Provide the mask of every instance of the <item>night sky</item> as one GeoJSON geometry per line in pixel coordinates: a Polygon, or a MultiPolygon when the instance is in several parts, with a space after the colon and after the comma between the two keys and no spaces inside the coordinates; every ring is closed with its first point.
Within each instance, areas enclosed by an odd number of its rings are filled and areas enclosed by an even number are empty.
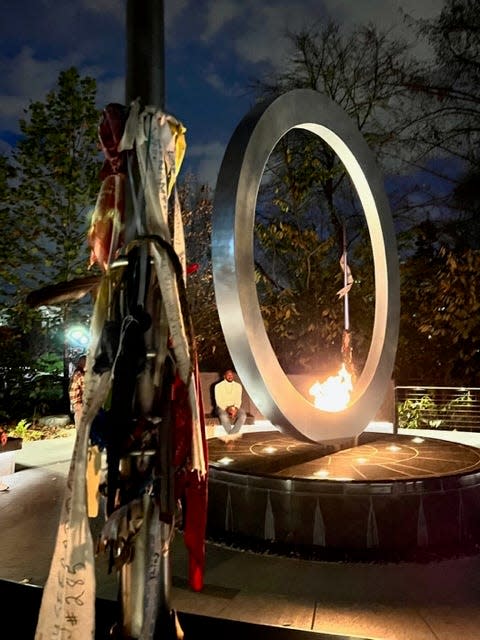
{"type": "MultiPolygon", "coordinates": [[[[166,111],[176,116],[187,128],[187,153],[182,171],[193,171],[200,180],[214,187],[219,166],[227,144],[236,126],[253,104],[253,95],[249,87],[253,80],[272,76],[288,55],[287,29],[294,32],[332,18],[348,28],[356,24],[374,23],[381,28],[395,27],[395,34],[408,36],[410,31],[402,29],[402,11],[416,18],[436,17],[444,4],[441,0],[293,0],[164,0],[165,27],[166,111]]],[[[82,75],[94,76],[98,85],[98,106],[102,107],[111,102],[125,103],[125,0],[3,0],[0,29],[0,152],[8,152],[18,133],[18,121],[31,100],[44,100],[47,92],[55,86],[60,72],[74,65],[82,75]]]]}

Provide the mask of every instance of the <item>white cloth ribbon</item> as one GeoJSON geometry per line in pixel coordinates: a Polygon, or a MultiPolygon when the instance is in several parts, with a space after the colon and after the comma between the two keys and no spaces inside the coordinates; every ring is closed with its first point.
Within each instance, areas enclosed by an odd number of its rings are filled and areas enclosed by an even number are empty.
{"type": "Polygon", "coordinates": [[[108,283],[104,283],[98,295],[92,321],[92,339],[87,360],[82,417],[78,426],[75,443],[65,489],[55,547],[48,577],[44,590],[36,629],[35,640],[85,640],[95,638],[95,583],[94,552],[87,512],[86,480],[89,433],[91,424],[108,394],[111,382],[110,372],[99,375],[93,374],[92,367],[95,352],[100,338],[100,329],[105,319],[108,283]]]}
{"type": "Polygon", "coordinates": [[[340,264],[342,271],[344,275],[344,285],[337,293],[338,297],[341,298],[348,294],[354,282],[352,274],[349,266],[347,263],[347,257],[345,251],[340,258],[340,264]]]}
{"type": "MultiPolygon", "coordinates": [[[[111,282],[119,273],[104,275],[96,300],[91,326],[91,344],[87,358],[83,412],[78,429],[63,501],[58,532],[49,574],[43,594],[35,636],[35,640],[93,640],[95,636],[95,583],[94,552],[87,512],[86,477],[90,426],[106,399],[112,384],[112,373],[94,374],[92,369],[111,298],[111,282]]],[[[179,168],[179,158],[183,158],[183,126],[172,117],[149,107],[140,113],[139,101],[132,103],[119,151],[136,148],[145,205],[145,230],[147,234],[158,235],[167,242],[171,243],[168,222],[168,202],[179,168]],[[181,148],[176,147],[180,140],[181,148]]],[[[164,334],[167,323],[179,374],[183,382],[188,385],[189,399],[193,419],[192,450],[192,466],[201,476],[206,474],[198,400],[192,368],[191,356],[179,297],[175,270],[165,251],[152,241],[149,248],[160,290],[163,308],[152,321],[158,324],[157,331],[164,334]]],[[[173,229],[174,237],[173,246],[180,260],[185,278],[185,248],[179,203],[175,193],[173,229]]],[[[132,193],[134,206],[140,207],[139,195],[132,193]]],[[[157,359],[165,355],[157,353],[157,359]]]]}

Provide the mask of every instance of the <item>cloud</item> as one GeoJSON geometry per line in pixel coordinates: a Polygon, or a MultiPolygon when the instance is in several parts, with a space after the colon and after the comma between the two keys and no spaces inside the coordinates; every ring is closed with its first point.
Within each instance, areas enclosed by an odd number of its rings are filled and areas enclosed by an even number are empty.
{"type": "Polygon", "coordinates": [[[116,0],[83,0],[82,2],[85,9],[97,13],[104,13],[115,17],[123,23],[125,14],[125,2],[116,0]]]}
{"type": "Polygon", "coordinates": [[[0,98],[0,130],[18,132],[19,119],[24,116],[24,112],[32,101],[44,101],[47,93],[56,87],[59,74],[63,71],[73,66],[78,68],[81,75],[95,77],[98,85],[97,104],[102,106],[110,102],[124,102],[125,84],[124,75],[114,76],[107,74],[106,68],[98,65],[85,64],[78,53],[73,53],[61,58],[43,59],[36,57],[31,47],[23,47],[20,52],[11,59],[1,58],[0,65],[10,71],[3,75],[0,98]]]}
{"type": "MultiPolygon", "coordinates": [[[[18,120],[23,116],[24,109],[28,107],[30,101],[44,99],[47,92],[51,90],[61,70],[65,68],[65,61],[56,59],[38,60],[34,55],[33,50],[29,47],[23,47],[19,53],[10,59],[3,57],[0,61],[2,68],[10,70],[3,77],[0,99],[0,128],[4,130],[16,131],[18,127],[18,120]]],[[[70,61],[67,66],[71,66],[70,61]]]]}
{"type": "Polygon", "coordinates": [[[111,79],[104,79],[98,83],[97,100],[97,104],[101,109],[108,104],[114,102],[122,104],[125,102],[125,75],[112,77],[111,79]]]}
{"type": "Polygon", "coordinates": [[[358,0],[354,3],[350,0],[323,0],[326,8],[330,15],[344,24],[364,24],[373,23],[387,29],[393,26],[397,26],[399,30],[403,30],[404,35],[408,36],[408,30],[402,29],[404,15],[408,14],[417,19],[429,19],[437,16],[440,12],[444,5],[444,0],[390,0],[386,2],[382,0],[358,0]]]}
{"type": "MultiPolygon", "coordinates": [[[[189,8],[189,0],[176,0],[173,2],[164,2],[164,20],[166,32],[174,27],[175,23],[178,19],[183,19],[185,11],[189,8]]],[[[198,3],[198,0],[194,1],[198,3]]]]}
{"type": "Polygon", "coordinates": [[[250,9],[245,30],[239,32],[239,36],[235,43],[235,51],[245,60],[252,63],[265,62],[270,62],[275,69],[284,61],[288,43],[285,37],[287,33],[299,31],[306,28],[321,19],[325,19],[325,11],[321,2],[305,0],[300,11],[296,5],[288,1],[257,4],[253,3],[250,9]]]}
{"type": "Polygon", "coordinates": [[[417,43],[415,30],[411,28],[411,20],[430,20],[436,18],[444,7],[444,0],[388,0],[368,0],[353,2],[349,0],[323,0],[326,8],[330,15],[345,26],[366,25],[371,23],[381,30],[390,31],[393,37],[404,40],[413,46],[412,51],[418,58],[427,58],[431,56],[431,49],[423,42],[417,43]]]}
{"type": "Polygon", "coordinates": [[[217,180],[218,174],[225,150],[225,144],[218,142],[210,142],[206,144],[199,144],[187,147],[187,156],[188,161],[185,168],[188,172],[189,168],[197,177],[200,184],[207,184],[214,189],[217,180]]]}
{"type": "Polygon", "coordinates": [[[410,16],[415,19],[430,19],[436,17],[443,7],[444,0],[388,0],[354,0],[304,0],[301,4],[293,3],[289,0],[264,0],[260,3],[255,0],[214,0],[206,3],[205,18],[205,26],[201,36],[202,41],[213,46],[221,35],[229,34],[226,44],[244,61],[252,64],[267,63],[276,69],[283,62],[286,52],[285,34],[309,28],[330,18],[350,28],[371,23],[375,24],[381,30],[393,29],[394,35],[413,41],[414,33],[405,17],[410,16]]]}
{"type": "Polygon", "coordinates": [[[285,44],[283,37],[287,30],[300,28],[311,22],[311,15],[319,17],[323,15],[322,4],[319,0],[304,0],[300,7],[289,0],[264,0],[260,3],[255,0],[243,0],[239,2],[235,0],[215,0],[208,2],[204,14],[204,28],[200,37],[205,44],[213,47],[217,45],[218,39],[228,34],[223,46],[235,52],[245,61],[253,64],[267,61],[278,65],[279,55],[285,44]]]}
{"type": "MultiPolygon", "coordinates": [[[[191,122],[191,133],[201,138],[211,125],[213,112],[218,131],[225,130],[226,139],[249,106],[251,98],[247,87],[252,79],[277,72],[288,55],[286,33],[321,24],[327,15],[346,25],[372,22],[386,28],[396,19],[407,34],[400,9],[416,18],[430,18],[438,14],[443,5],[443,0],[300,0],[296,2],[289,0],[170,0],[164,2],[168,86],[167,97],[173,96],[175,109],[191,122]]],[[[97,79],[98,107],[125,100],[125,32],[126,0],[25,0],[21,3],[7,3],[0,25],[0,63],[4,72],[0,79],[0,130],[11,132],[18,131],[18,120],[32,100],[44,100],[48,91],[55,87],[60,72],[72,66],[76,66],[81,75],[89,75],[97,79]]],[[[189,147],[203,179],[214,185],[224,147],[216,142],[189,147]]]]}
{"type": "Polygon", "coordinates": [[[214,70],[207,70],[204,77],[207,84],[223,95],[231,97],[239,97],[245,95],[245,87],[237,83],[229,81],[227,82],[225,78],[221,74],[214,70]]]}
{"type": "MultiPolygon", "coordinates": [[[[209,87],[222,105],[221,96],[245,101],[245,113],[248,109],[246,86],[250,79],[263,77],[277,72],[290,54],[286,34],[314,27],[320,28],[328,17],[347,27],[374,24],[384,31],[397,25],[393,35],[406,36],[413,33],[404,17],[407,13],[416,19],[430,19],[437,16],[443,6],[443,0],[391,0],[387,3],[383,0],[304,0],[294,3],[289,0],[203,0],[201,12],[196,1],[191,0],[187,6],[184,2],[183,12],[177,11],[177,34],[181,21],[184,29],[194,24],[195,31],[183,31],[181,36],[174,40],[175,24],[171,23],[172,35],[169,39],[169,46],[185,50],[185,60],[191,59],[193,46],[202,46],[199,54],[209,62],[202,68],[197,87],[199,91],[204,91],[203,102],[209,94],[209,87]],[[186,20],[187,14],[192,20],[186,20]]],[[[215,184],[223,150],[219,143],[206,144],[188,148],[188,157],[193,157],[196,170],[201,173],[201,179],[215,184]]],[[[232,118],[232,131],[237,121],[232,118]]]]}
{"type": "Polygon", "coordinates": [[[245,11],[245,7],[249,4],[248,0],[242,3],[237,2],[234,0],[216,0],[209,3],[205,13],[206,23],[205,31],[201,35],[202,41],[209,41],[219,33],[224,30],[226,26],[237,18],[241,18],[245,11]]]}

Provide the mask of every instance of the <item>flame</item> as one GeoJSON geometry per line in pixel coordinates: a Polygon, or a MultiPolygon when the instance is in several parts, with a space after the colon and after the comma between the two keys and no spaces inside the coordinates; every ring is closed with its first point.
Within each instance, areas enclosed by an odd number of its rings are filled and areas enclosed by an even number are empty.
{"type": "Polygon", "coordinates": [[[319,409],[336,412],[342,410],[347,407],[353,387],[351,375],[346,368],[343,363],[337,375],[331,376],[322,383],[316,381],[308,391],[314,398],[314,406],[319,409]]]}

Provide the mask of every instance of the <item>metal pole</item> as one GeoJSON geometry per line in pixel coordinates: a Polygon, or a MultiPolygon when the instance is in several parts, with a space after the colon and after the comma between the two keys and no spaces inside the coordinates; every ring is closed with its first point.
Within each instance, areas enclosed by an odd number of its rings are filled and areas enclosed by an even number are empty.
{"type": "MultiPolygon", "coordinates": [[[[135,552],[133,560],[122,568],[120,579],[120,595],[122,616],[121,631],[123,637],[138,638],[142,633],[152,637],[176,637],[170,606],[171,566],[169,543],[174,523],[159,522],[159,508],[153,508],[152,496],[144,496],[143,523],[135,541],[135,552]],[[153,549],[149,541],[161,535],[163,552],[160,556],[158,582],[151,592],[147,592],[146,586],[147,570],[153,549]],[[145,607],[158,606],[158,618],[152,629],[145,630],[145,621],[149,620],[145,607]]],[[[126,27],[127,40],[125,93],[127,106],[139,97],[141,107],[152,106],[163,111],[165,106],[164,35],[164,9],[162,0],[127,0],[126,27]]],[[[172,449],[171,445],[172,425],[167,412],[160,443],[161,467],[160,490],[163,507],[173,512],[174,500],[172,478],[172,449]]],[[[126,240],[132,240],[137,234],[133,220],[132,194],[127,191],[126,206],[126,240]]],[[[134,183],[139,184],[137,167],[133,165],[134,183]]],[[[155,350],[156,345],[148,345],[149,350],[155,350]]],[[[144,260],[149,260],[148,254],[145,250],[144,260]]],[[[172,381],[167,378],[165,385],[172,381]]]]}
{"type": "Polygon", "coordinates": [[[126,103],[128,104],[139,97],[143,105],[154,105],[163,110],[165,106],[164,19],[164,5],[163,0],[127,0],[126,28],[127,40],[126,81],[126,103]]]}
{"type": "MultiPolygon", "coordinates": [[[[164,5],[163,0],[127,0],[126,15],[126,80],[125,84],[126,104],[129,105],[139,97],[142,106],[152,105],[162,110],[165,110],[165,75],[164,32],[164,5]]],[[[126,194],[125,239],[127,243],[133,240],[136,235],[136,231],[133,213],[133,203],[131,191],[127,188],[126,194]]],[[[138,168],[134,158],[132,168],[135,184],[139,184],[138,168]]]]}

